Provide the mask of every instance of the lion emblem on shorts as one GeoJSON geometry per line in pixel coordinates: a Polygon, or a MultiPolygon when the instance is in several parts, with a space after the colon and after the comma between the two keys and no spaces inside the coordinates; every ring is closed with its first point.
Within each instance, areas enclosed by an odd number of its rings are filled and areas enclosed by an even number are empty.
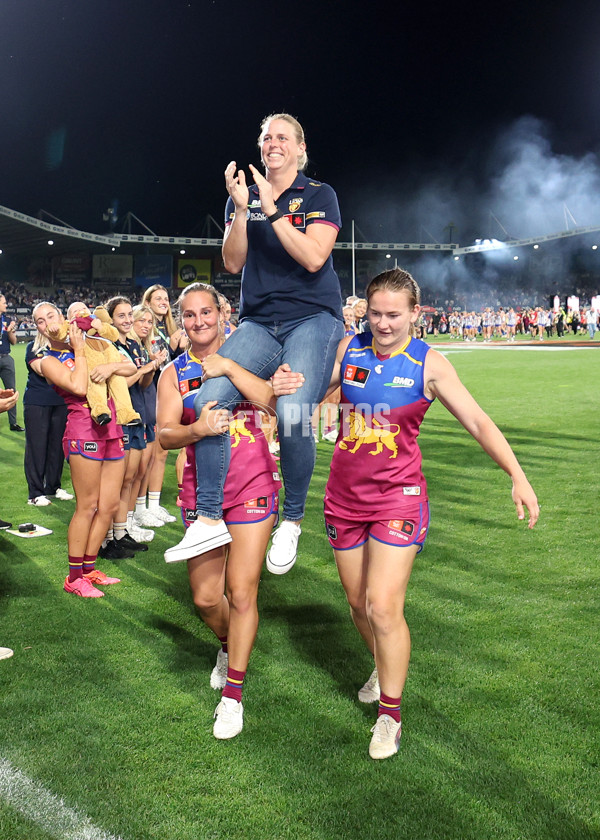
{"type": "Polygon", "coordinates": [[[361,414],[350,410],[349,417],[350,432],[339,443],[340,449],[349,449],[351,454],[356,453],[361,446],[373,443],[377,446],[367,454],[376,455],[382,453],[384,446],[390,451],[389,458],[396,458],[399,450],[394,439],[400,430],[400,425],[394,424],[384,426],[373,418],[373,427],[369,427],[361,414]],[[353,442],[355,446],[351,449],[348,448],[353,442]]]}
{"type": "Polygon", "coordinates": [[[234,448],[238,446],[242,437],[250,438],[249,439],[250,444],[255,442],[255,436],[246,426],[246,421],[247,419],[245,413],[241,412],[233,418],[233,419],[230,423],[230,433],[232,440],[231,446],[234,448]]]}

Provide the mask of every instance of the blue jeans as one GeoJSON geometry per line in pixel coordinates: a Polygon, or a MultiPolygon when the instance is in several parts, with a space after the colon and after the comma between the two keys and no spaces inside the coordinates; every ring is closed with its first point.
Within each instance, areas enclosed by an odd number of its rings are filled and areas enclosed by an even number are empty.
{"type": "MultiPolygon", "coordinates": [[[[344,333],[342,322],[329,313],[322,312],[305,318],[266,324],[245,319],[219,350],[220,355],[233,360],[263,379],[269,378],[281,363],[287,363],[293,371],[303,373],[306,381],[296,394],[279,397],[277,411],[282,472],[285,489],[284,518],[294,521],[302,520],[316,454],[311,425],[312,412],[322,399],[329,384],[338,344],[344,333]]],[[[223,489],[230,458],[230,443],[228,434],[204,438],[195,445],[197,480],[197,513],[216,520],[222,516],[223,489]]],[[[217,400],[217,407],[232,409],[243,398],[227,377],[218,377],[203,384],[195,400],[195,410],[198,417],[205,402],[217,400]]]]}

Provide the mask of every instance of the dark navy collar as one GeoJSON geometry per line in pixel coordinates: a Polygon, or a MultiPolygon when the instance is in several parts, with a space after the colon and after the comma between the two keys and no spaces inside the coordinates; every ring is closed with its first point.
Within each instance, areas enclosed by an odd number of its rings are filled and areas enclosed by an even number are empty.
{"type": "MultiPolygon", "coordinates": [[[[283,195],[289,190],[301,190],[305,188],[309,181],[309,179],[305,176],[303,172],[299,171],[293,183],[280,194],[283,195]]],[[[259,194],[258,186],[255,184],[251,184],[248,190],[255,195],[259,194]]]]}

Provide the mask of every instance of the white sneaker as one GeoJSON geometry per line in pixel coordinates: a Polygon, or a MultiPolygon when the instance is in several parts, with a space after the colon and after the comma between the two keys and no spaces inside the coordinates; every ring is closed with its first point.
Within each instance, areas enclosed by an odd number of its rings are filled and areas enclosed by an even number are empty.
{"type": "Polygon", "coordinates": [[[224,688],[227,680],[228,660],[228,654],[221,650],[219,650],[217,656],[216,664],[211,673],[210,680],[210,687],[216,690],[224,688]]]}
{"type": "Polygon", "coordinates": [[[378,717],[376,724],[372,727],[371,731],[373,734],[369,748],[369,754],[372,759],[383,759],[392,756],[398,752],[401,733],[401,722],[397,722],[390,716],[385,714],[378,717]]]}
{"type": "Polygon", "coordinates": [[[54,495],[55,499],[66,501],[74,499],[74,495],[59,487],[54,495]]]}
{"type": "Polygon", "coordinates": [[[41,506],[47,506],[51,504],[51,502],[46,496],[42,495],[28,500],[28,505],[41,506]]]}
{"type": "Polygon", "coordinates": [[[140,513],[134,511],[134,522],[141,527],[151,527],[149,528],[161,527],[165,524],[162,520],[154,516],[149,510],[145,510],[140,513]]]}
{"type": "Polygon", "coordinates": [[[13,650],[9,648],[5,647],[0,647],[0,659],[4,659],[9,658],[13,656],[13,650]]]}
{"type": "Polygon", "coordinates": [[[271,547],[268,552],[266,558],[266,567],[272,574],[282,575],[288,572],[296,562],[298,541],[301,531],[301,527],[294,522],[284,520],[274,533],[271,547]]]}
{"type": "Polygon", "coordinates": [[[369,703],[378,702],[380,698],[380,688],[377,668],[375,668],[367,681],[358,692],[358,698],[360,702],[369,703]]]}
{"type": "Polygon", "coordinates": [[[147,512],[164,523],[171,523],[177,521],[177,517],[169,513],[165,508],[161,506],[149,508],[148,507],[147,512]]]}
{"type": "Polygon", "coordinates": [[[326,441],[335,443],[337,440],[338,432],[335,428],[322,435],[322,439],[326,441]]]}
{"type": "Polygon", "coordinates": [[[148,543],[152,541],[155,535],[153,530],[141,528],[133,522],[134,523],[129,524],[127,529],[129,534],[135,541],[140,542],[148,543]]]}
{"type": "Polygon", "coordinates": [[[243,705],[232,698],[222,698],[214,713],[215,721],[213,728],[213,733],[216,739],[229,739],[234,737],[242,731],[243,725],[243,705]]]}
{"type": "Polygon", "coordinates": [[[222,518],[211,525],[199,520],[191,524],[181,541],[176,545],[166,550],[164,556],[166,563],[172,563],[184,561],[231,542],[232,538],[222,518]]]}

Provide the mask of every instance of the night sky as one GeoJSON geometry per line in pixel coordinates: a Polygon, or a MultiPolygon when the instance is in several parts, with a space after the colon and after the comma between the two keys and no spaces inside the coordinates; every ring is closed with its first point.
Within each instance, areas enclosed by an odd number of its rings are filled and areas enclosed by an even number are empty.
{"type": "Polygon", "coordinates": [[[580,1],[404,3],[328,2],[271,3],[230,0],[104,0],[2,0],[0,7],[0,86],[2,107],[0,204],[34,215],[41,208],[79,228],[102,233],[108,228],[101,215],[116,198],[120,218],[131,210],[158,234],[199,235],[207,213],[222,222],[225,194],[222,172],[229,161],[257,162],[256,139],[261,118],[272,111],[290,111],[305,127],[310,161],[308,174],[332,184],[338,193],[345,226],[340,238],[349,240],[352,217],[365,239],[388,241],[448,241],[452,224],[453,240],[467,245],[476,236],[498,235],[494,216],[513,237],[535,235],[565,229],[565,206],[579,225],[600,224],[600,169],[596,155],[600,147],[600,3],[580,1]]]}

